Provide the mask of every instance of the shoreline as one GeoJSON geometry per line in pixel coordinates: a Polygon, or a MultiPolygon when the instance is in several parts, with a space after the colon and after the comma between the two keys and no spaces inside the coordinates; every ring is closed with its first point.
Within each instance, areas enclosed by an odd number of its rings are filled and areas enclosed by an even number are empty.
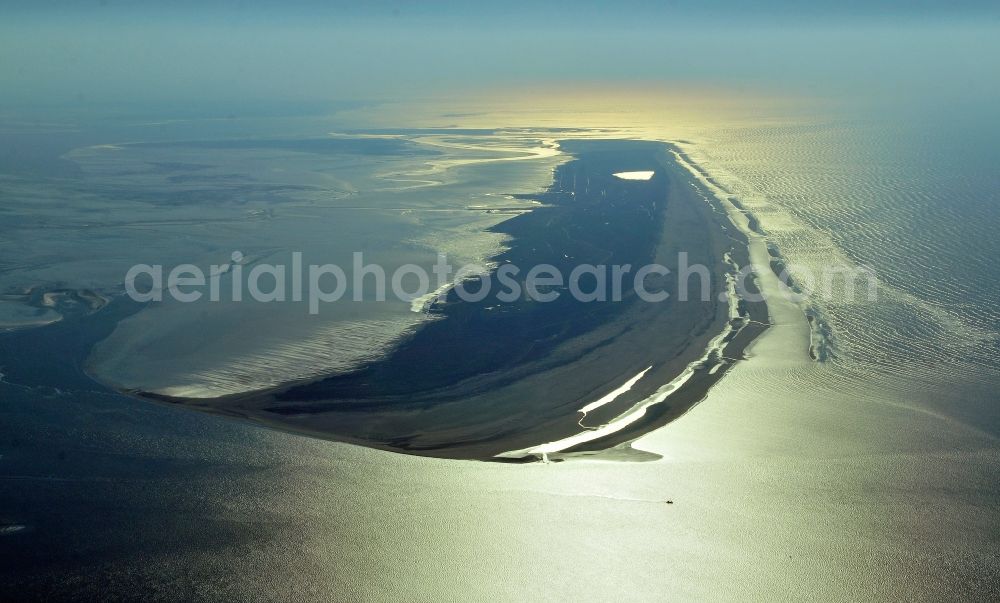
{"type": "MultiPolygon", "coordinates": [[[[749,302],[741,298],[730,288],[730,318],[721,332],[708,343],[702,356],[691,363],[671,381],[664,384],[653,394],[597,428],[612,428],[605,434],[589,437],[595,431],[585,431],[560,441],[548,442],[529,448],[504,452],[500,457],[513,460],[528,457],[544,461],[591,456],[614,456],[622,459],[621,447],[629,447],[625,457],[648,457],[652,454],[631,449],[630,444],[645,435],[679,418],[706,397],[712,386],[719,381],[737,361],[743,359],[746,349],[770,327],[768,307],[765,302],[749,302]]],[[[717,195],[693,177],[691,183],[707,206],[718,214],[711,216],[735,243],[729,253],[733,273],[751,263],[748,234],[737,226],[717,195]]],[[[682,151],[668,142],[678,166],[694,175],[694,171],[708,178],[682,151]]],[[[755,278],[746,280],[746,288],[753,294],[761,293],[755,278]]],[[[760,235],[755,218],[749,215],[747,230],[760,235]]],[[[748,214],[742,207],[736,206],[738,212],[748,214]]]]}
{"type": "MultiPolygon", "coordinates": [[[[399,359],[367,367],[355,375],[338,376],[280,386],[269,390],[205,399],[185,399],[138,391],[124,392],[140,398],[245,420],[279,430],[409,454],[504,462],[537,460],[546,456],[533,449],[597,429],[632,413],[653,395],[661,398],[642,408],[640,416],[618,431],[558,450],[564,454],[595,453],[625,444],[673,420],[696,404],[767,324],[767,307],[741,307],[742,317],[731,319],[729,304],[718,301],[718,287],[728,272],[747,263],[746,240],[710,193],[688,172],[678,149],[669,143],[642,141],[569,141],[563,143],[573,158],[558,168],[548,191],[533,197],[571,212],[576,198],[576,171],[592,163],[586,182],[601,175],[653,166],[667,202],[658,206],[655,196],[643,202],[659,211],[651,259],[658,257],[670,268],[669,251],[688,251],[714,268],[710,302],[606,304],[614,311],[580,330],[578,325],[568,325],[559,343],[497,371],[494,366],[452,367],[432,376],[419,372],[434,364],[425,359],[439,344],[464,345],[477,334],[488,337],[469,353],[482,351],[500,331],[483,322],[482,308],[450,300],[434,310],[446,318],[430,324],[419,334],[402,344],[399,359]],[[617,389],[641,370],[643,374],[630,388],[585,414],[587,426],[579,409],[617,389]],[[457,340],[449,321],[461,321],[464,342],[457,340]],[[685,374],[684,382],[664,396],[663,389],[685,374]],[[563,186],[572,170],[574,190],[569,197],[563,186]],[[578,370],[594,376],[589,384],[581,385],[578,370]],[[718,350],[705,352],[715,339],[718,350]],[[574,386],[560,392],[559,384],[574,386]],[[658,329],[662,337],[650,337],[658,329]]],[[[520,256],[537,261],[532,244],[556,245],[536,225],[550,208],[541,208],[500,223],[497,230],[514,233],[510,251],[497,258],[498,264],[520,256]]],[[[642,187],[647,181],[621,182],[620,187],[642,187]]],[[[594,227],[566,222],[586,234],[594,227]]],[[[642,188],[622,188],[623,196],[642,188]]],[[[499,351],[516,349],[517,341],[499,351]]],[[[548,222],[562,218],[550,212],[548,222]]]]}

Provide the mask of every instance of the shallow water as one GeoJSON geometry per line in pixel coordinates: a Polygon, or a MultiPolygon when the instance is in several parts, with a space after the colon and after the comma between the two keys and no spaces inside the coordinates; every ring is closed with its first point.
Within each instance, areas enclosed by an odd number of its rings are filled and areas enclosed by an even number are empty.
{"type": "Polygon", "coordinates": [[[93,392],[63,393],[35,384],[0,383],[6,419],[0,427],[0,547],[8,590],[41,586],[57,592],[95,592],[109,583],[126,594],[157,592],[176,596],[347,599],[568,598],[607,600],[630,590],[636,599],[689,598],[951,599],[994,593],[1000,584],[1000,448],[997,441],[996,293],[992,230],[998,222],[992,132],[972,135],[959,124],[932,133],[912,124],[824,117],[798,124],[683,127],[687,151],[759,219],[761,228],[789,262],[816,265],[832,257],[877,267],[880,301],[848,304],[837,298],[808,300],[829,324],[835,359],[818,364],[809,358],[810,327],[797,304],[772,303],[773,326],[696,408],[635,445],[663,456],[656,462],[626,463],[595,459],[515,466],[409,457],[300,437],[93,392]]]}
{"type": "MultiPolygon", "coordinates": [[[[413,263],[429,270],[441,253],[456,267],[483,262],[504,247],[504,236],[486,230],[514,212],[535,204],[512,196],[545,190],[558,159],[552,144],[533,137],[421,133],[388,137],[325,135],[319,122],[311,138],[213,139],[211,127],[194,140],[173,140],[190,132],[185,128],[157,133],[168,140],[80,146],[50,161],[71,162],[79,172],[76,178],[19,175],[0,181],[7,219],[0,224],[0,251],[5,259],[0,291],[17,292],[33,287],[93,288],[110,296],[121,294],[126,271],[134,264],[161,265],[164,276],[179,264],[193,264],[208,275],[211,265],[229,264],[234,251],[244,255],[245,272],[257,261],[283,267],[291,279],[292,252],[300,252],[303,264],[351,266],[354,252],[364,253],[363,263],[381,266],[390,277],[397,267],[413,263]]],[[[122,323],[88,360],[88,368],[102,381],[125,388],[201,397],[236,393],[347,370],[382,354],[429,317],[389,293],[387,302],[322,304],[314,316],[307,303],[237,303],[232,293],[232,271],[221,278],[219,301],[179,302],[169,296],[122,323]]],[[[12,294],[0,305],[0,326],[43,322],[58,317],[20,304],[12,294]]],[[[350,282],[345,298],[375,298],[371,277],[359,293],[350,282]]],[[[141,129],[121,133],[98,131],[93,137],[121,136],[126,140],[147,133],[141,129]]]]}
{"type": "Polygon", "coordinates": [[[988,392],[1000,379],[1000,314],[996,302],[998,239],[990,233],[1000,221],[1000,181],[989,157],[996,156],[986,122],[971,127],[965,119],[906,120],[879,118],[833,118],[792,126],[725,129],[709,133],[701,144],[692,144],[693,154],[759,218],[770,242],[792,263],[820,274],[830,263],[871,267],[878,280],[877,296],[869,297],[865,279],[857,280],[853,298],[840,279],[828,292],[818,283],[809,301],[829,324],[835,357],[833,379],[863,383],[869,390],[884,387],[890,395],[956,418],[996,435],[1000,433],[1000,406],[988,392]]]}

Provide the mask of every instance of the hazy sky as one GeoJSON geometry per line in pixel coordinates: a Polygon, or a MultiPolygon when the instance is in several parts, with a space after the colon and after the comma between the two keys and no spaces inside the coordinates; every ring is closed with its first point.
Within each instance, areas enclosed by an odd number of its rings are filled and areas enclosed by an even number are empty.
{"type": "Polygon", "coordinates": [[[999,99],[996,73],[1000,72],[1000,11],[984,1],[939,7],[937,2],[844,2],[823,4],[770,0],[753,4],[684,2],[558,2],[539,7],[534,2],[498,3],[488,9],[447,2],[415,3],[379,2],[361,7],[341,3],[181,2],[164,9],[152,2],[6,2],[0,29],[0,107],[116,103],[221,103],[251,99],[264,102],[340,99],[400,99],[446,96],[457,90],[510,85],[526,86],[570,82],[619,84],[658,83],[763,89],[844,98],[908,94],[939,98],[999,99]]]}

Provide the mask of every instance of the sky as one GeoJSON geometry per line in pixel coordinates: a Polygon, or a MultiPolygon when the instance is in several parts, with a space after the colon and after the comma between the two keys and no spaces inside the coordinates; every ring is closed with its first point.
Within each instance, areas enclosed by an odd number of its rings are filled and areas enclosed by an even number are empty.
{"type": "Polygon", "coordinates": [[[485,7],[455,2],[400,3],[242,2],[175,3],[107,2],[3,2],[0,29],[0,99],[1,109],[137,103],[152,106],[228,102],[297,103],[332,100],[399,100],[449,96],[467,90],[579,84],[614,86],[649,84],[806,94],[838,99],[920,97],[946,104],[957,98],[985,103],[1000,99],[995,73],[1000,72],[1000,10],[993,3],[877,2],[815,3],[769,0],[752,3],[660,2],[504,2],[485,7]]]}

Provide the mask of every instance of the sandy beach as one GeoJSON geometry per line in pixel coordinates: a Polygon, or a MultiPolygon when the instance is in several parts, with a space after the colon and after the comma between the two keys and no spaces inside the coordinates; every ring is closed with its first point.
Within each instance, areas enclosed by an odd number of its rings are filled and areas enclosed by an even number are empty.
{"type": "Polygon", "coordinates": [[[575,141],[560,143],[572,159],[557,169],[550,189],[535,196],[542,207],[500,223],[495,229],[511,236],[509,249],[493,260],[498,264],[533,265],[548,263],[570,270],[574,264],[661,264],[677,274],[679,252],[686,252],[689,265],[703,264],[713,272],[705,302],[697,275],[691,278],[691,299],[678,301],[678,279],[660,278],[648,287],[670,294],[666,301],[650,303],[627,294],[621,302],[579,303],[565,295],[551,305],[519,301],[500,306],[492,295],[480,302],[464,302],[453,293],[429,309],[443,318],[426,324],[387,357],[353,372],[305,382],[293,382],[270,390],[212,398],[184,399],[146,392],[129,392],[142,397],[207,412],[246,419],[275,428],[411,454],[486,460],[531,460],[544,457],[540,452],[593,453],[624,444],[674,419],[699,401],[768,322],[764,303],[739,305],[737,315],[732,317],[725,275],[748,263],[745,238],[686,168],[672,146],[650,141],[575,141]],[[585,414],[579,410],[609,395],[639,373],[636,382],[585,414]],[[648,180],[626,180],[612,174],[645,169],[655,174],[648,180]]]}

